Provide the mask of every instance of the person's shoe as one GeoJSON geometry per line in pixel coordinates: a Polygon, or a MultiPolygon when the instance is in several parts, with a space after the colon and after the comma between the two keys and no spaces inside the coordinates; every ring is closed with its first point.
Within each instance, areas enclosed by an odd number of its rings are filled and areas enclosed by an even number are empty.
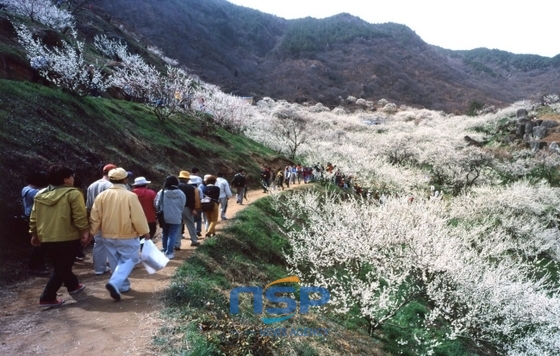
{"type": "Polygon", "coordinates": [[[65,300],[63,299],[57,299],[53,301],[40,301],[39,306],[40,307],[57,307],[65,303],[65,300]]]}
{"type": "Polygon", "coordinates": [[[198,242],[193,242],[192,241],[191,246],[198,246],[202,243],[198,242]]]}
{"type": "Polygon", "coordinates": [[[85,289],[85,285],[83,284],[79,284],[76,289],[72,290],[74,291],[69,291],[69,294],[72,295],[76,294],[84,290],[85,289]]]}
{"type": "Polygon", "coordinates": [[[108,283],[105,286],[106,289],[110,292],[110,296],[116,301],[119,301],[121,298],[120,294],[118,291],[112,284],[108,283]]]}
{"type": "Polygon", "coordinates": [[[201,232],[197,232],[197,236],[199,237],[202,236],[201,232]]]}
{"type": "Polygon", "coordinates": [[[174,247],[175,252],[176,251],[180,251],[182,249],[179,247],[174,247]]]}
{"type": "Polygon", "coordinates": [[[131,288],[128,289],[123,291],[120,291],[121,295],[123,292],[125,294],[131,291],[131,288]]]}
{"type": "Polygon", "coordinates": [[[165,254],[165,258],[166,257],[171,260],[171,259],[175,259],[173,258],[175,257],[173,253],[169,254],[165,254]]]}
{"type": "Polygon", "coordinates": [[[228,220],[228,218],[226,217],[222,217],[221,220],[228,220]]]}
{"type": "Polygon", "coordinates": [[[111,272],[111,270],[109,266],[106,266],[104,270],[105,271],[95,271],[95,275],[103,275],[104,273],[111,272]]]}

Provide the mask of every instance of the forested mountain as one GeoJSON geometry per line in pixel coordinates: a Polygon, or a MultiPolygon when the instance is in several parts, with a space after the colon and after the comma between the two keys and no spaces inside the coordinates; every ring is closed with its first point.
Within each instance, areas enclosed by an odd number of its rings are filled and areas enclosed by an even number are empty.
{"type": "Polygon", "coordinates": [[[394,102],[447,111],[464,112],[469,102],[474,100],[490,104],[504,104],[539,94],[555,93],[560,83],[560,56],[550,58],[533,55],[518,55],[498,50],[478,49],[467,51],[451,51],[427,44],[406,26],[392,23],[371,24],[349,14],[341,14],[325,19],[308,18],[287,20],[220,0],[93,0],[91,10],[103,14],[106,18],[141,37],[144,41],[162,49],[167,56],[177,59],[205,81],[219,85],[224,91],[242,96],[269,97],[299,102],[319,102],[332,107],[350,95],[369,100],[384,98],[394,102]]]}

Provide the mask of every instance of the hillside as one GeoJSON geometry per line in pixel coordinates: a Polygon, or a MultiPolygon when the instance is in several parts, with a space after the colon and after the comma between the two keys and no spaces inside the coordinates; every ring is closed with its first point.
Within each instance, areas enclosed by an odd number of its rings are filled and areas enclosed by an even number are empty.
{"type": "Polygon", "coordinates": [[[476,49],[469,51],[451,51],[427,44],[406,26],[395,24],[370,24],[354,16],[343,14],[320,20],[310,18],[287,20],[254,10],[234,5],[224,0],[170,0],[165,2],[150,0],[98,0],[93,9],[112,21],[123,25],[191,69],[204,80],[221,86],[223,90],[237,95],[261,97],[266,96],[298,102],[320,102],[331,107],[338,105],[341,99],[350,95],[370,100],[385,98],[393,102],[452,112],[465,112],[469,102],[474,100],[500,105],[523,99],[536,94],[555,93],[560,82],[560,57],[548,58],[532,55],[518,55],[498,50],[476,49]]]}

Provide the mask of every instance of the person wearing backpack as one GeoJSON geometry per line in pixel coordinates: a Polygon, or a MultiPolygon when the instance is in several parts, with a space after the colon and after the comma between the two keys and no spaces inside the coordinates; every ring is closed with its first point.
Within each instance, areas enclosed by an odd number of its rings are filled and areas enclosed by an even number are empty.
{"type": "MultiPolygon", "coordinates": [[[[197,238],[195,222],[195,217],[199,215],[196,209],[200,207],[200,200],[198,192],[198,189],[188,183],[190,179],[190,172],[182,170],[184,171],[180,171],[178,178],[179,182],[178,188],[186,195],[186,203],[184,208],[182,217],[183,223],[187,230],[191,241],[191,246],[196,246],[201,245],[197,238]]],[[[175,244],[175,250],[180,249],[181,245],[181,240],[183,233],[182,229],[179,229],[175,244]]]]}
{"type": "Polygon", "coordinates": [[[205,196],[210,199],[211,203],[211,209],[205,209],[202,201],[201,204],[202,208],[209,224],[205,237],[215,236],[215,227],[217,223],[219,215],[219,204],[220,188],[215,185],[217,180],[215,176],[209,176],[205,181],[206,184],[203,187],[203,192],[205,196]]]}
{"type": "Polygon", "coordinates": [[[236,196],[237,204],[243,205],[243,200],[246,187],[246,177],[242,168],[240,168],[232,180],[231,184],[236,190],[236,196]]]}

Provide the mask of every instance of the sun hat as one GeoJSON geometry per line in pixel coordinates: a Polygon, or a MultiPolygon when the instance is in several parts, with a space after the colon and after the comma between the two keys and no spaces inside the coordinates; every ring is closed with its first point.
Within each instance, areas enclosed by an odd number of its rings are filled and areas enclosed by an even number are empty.
{"type": "Polygon", "coordinates": [[[180,173],[178,177],[180,179],[190,179],[190,173],[187,171],[183,171],[185,170],[181,171],[180,172],[180,173]]]}
{"type": "Polygon", "coordinates": [[[147,181],[146,178],[141,176],[142,177],[139,177],[135,178],[134,183],[133,182],[132,186],[139,186],[146,185],[150,183],[151,183],[151,181],[147,181]]]}
{"type": "Polygon", "coordinates": [[[111,170],[108,175],[111,180],[122,180],[128,177],[127,171],[120,167],[111,170]]]}

